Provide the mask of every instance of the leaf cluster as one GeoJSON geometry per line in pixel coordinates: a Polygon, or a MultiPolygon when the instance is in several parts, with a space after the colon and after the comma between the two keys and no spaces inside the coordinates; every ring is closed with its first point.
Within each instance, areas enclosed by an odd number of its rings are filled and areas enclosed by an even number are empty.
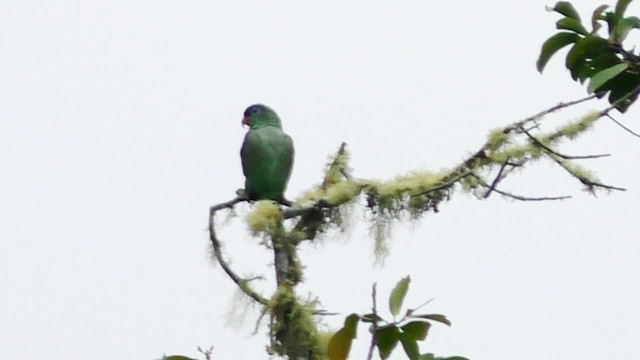
{"type": "Polygon", "coordinates": [[[640,57],[631,50],[627,50],[623,47],[623,43],[632,30],[640,28],[640,18],[633,16],[625,16],[625,11],[632,0],[619,0],[613,11],[605,11],[610,7],[606,5],[600,6],[593,11],[591,18],[591,30],[587,30],[579,14],[569,1],[560,1],[552,8],[548,9],[564,16],[556,22],[556,28],[561,31],[547,39],[543,44],[537,62],[537,70],[542,72],[552,56],[562,48],[572,45],[565,59],[565,66],[570,72],[572,78],[582,84],[589,79],[588,93],[595,93],[599,98],[608,95],[608,102],[621,112],[625,112],[636,99],[640,90],[640,57]],[[607,36],[601,36],[598,31],[603,28],[603,24],[607,26],[607,36]]]}
{"type": "Polygon", "coordinates": [[[329,342],[327,354],[330,360],[344,360],[348,358],[353,340],[356,338],[358,322],[371,324],[370,331],[373,340],[373,344],[378,350],[381,359],[387,359],[400,342],[408,358],[412,360],[428,360],[432,359],[451,360],[466,360],[461,357],[449,357],[445,358],[437,357],[430,353],[420,354],[418,343],[426,339],[433,322],[439,322],[451,326],[451,322],[442,314],[415,314],[416,309],[407,309],[402,319],[396,319],[401,312],[403,303],[409,288],[410,277],[408,276],[399,281],[392,290],[388,299],[389,307],[393,320],[388,321],[380,317],[375,307],[375,299],[373,312],[364,315],[352,314],[345,318],[344,326],[333,335],[329,342]]]}

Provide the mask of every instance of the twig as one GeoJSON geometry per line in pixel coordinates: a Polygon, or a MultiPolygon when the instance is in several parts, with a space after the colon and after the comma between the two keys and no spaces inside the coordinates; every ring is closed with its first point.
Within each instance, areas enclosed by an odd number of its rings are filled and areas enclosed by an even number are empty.
{"type": "Polygon", "coordinates": [[[374,283],[372,287],[372,300],[373,308],[372,306],[373,315],[372,328],[373,330],[372,337],[368,353],[367,360],[373,359],[373,355],[377,340],[376,333],[378,328],[377,323],[378,316],[377,316],[376,293],[376,283],[374,283]]]}
{"type": "Polygon", "coordinates": [[[565,108],[585,102],[592,99],[596,98],[595,94],[586,97],[581,99],[567,102],[562,102],[552,107],[542,111],[532,116],[525,119],[514,124],[510,127],[505,128],[505,130],[512,131],[522,127],[526,124],[532,121],[534,121],[549,114],[565,108]]]}
{"type": "Polygon", "coordinates": [[[634,136],[639,137],[640,137],[640,134],[636,133],[615,119],[609,114],[608,113],[604,116],[606,116],[619,126],[634,136]]]}
{"type": "MultiPolygon", "coordinates": [[[[518,195],[513,194],[505,191],[500,190],[493,186],[493,191],[504,196],[512,198],[516,200],[525,201],[541,201],[562,200],[570,198],[572,197],[570,196],[545,197],[529,197],[518,195]]],[[[480,176],[474,174],[473,176],[477,179],[479,184],[484,187],[490,190],[491,186],[480,176]]]]}
{"type": "Polygon", "coordinates": [[[412,310],[414,312],[425,306],[430,303],[435,299],[433,298],[431,298],[412,310]]]}
{"type": "MultiPolygon", "coordinates": [[[[332,162],[328,167],[328,169],[330,169],[338,165],[338,160],[346,151],[346,146],[348,145],[344,141],[341,145],[332,162]]],[[[330,171],[327,171],[327,175],[325,177],[321,186],[322,189],[326,189],[329,184],[328,183],[329,178],[327,177],[330,171]]],[[[345,170],[342,166],[337,170],[347,179],[348,179],[350,178],[346,172],[346,168],[345,170]]]]}
{"type": "Polygon", "coordinates": [[[234,281],[243,292],[257,302],[265,306],[268,304],[268,300],[246,286],[247,280],[240,277],[232,270],[222,255],[221,245],[215,233],[215,213],[222,209],[231,208],[238,203],[247,200],[243,197],[239,196],[230,201],[215,205],[210,208],[209,223],[209,227],[210,239],[212,244],[214,255],[217,261],[230,278],[234,281]]]}
{"type": "Polygon", "coordinates": [[[612,156],[609,154],[588,155],[582,156],[573,156],[561,154],[545,145],[538,139],[531,135],[528,131],[523,129],[522,132],[527,135],[532,142],[543,149],[547,152],[567,160],[591,159],[606,157],[612,156]]]}
{"type": "Polygon", "coordinates": [[[211,360],[211,355],[214,348],[214,346],[210,346],[208,350],[204,350],[200,347],[197,348],[198,351],[204,355],[205,355],[206,360],[211,360]]]}
{"type": "Polygon", "coordinates": [[[484,199],[487,199],[500,181],[502,180],[502,176],[505,169],[505,168],[509,162],[510,157],[508,157],[502,165],[497,175],[493,181],[491,185],[487,191],[484,196],[484,199]]]}
{"type": "Polygon", "coordinates": [[[626,188],[617,187],[600,183],[589,179],[576,173],[565,164],[564,162],[557,158],[552,156],[551,158],[559,165],[569,173],[577,179],[587,187],[589,191],[593,191],[593,187],[605,188],[603,189],[622,191],[626,191],[626,188]]]}
{"type": "Polygon", "coordinates": [[[568,196],[546,197],[529,197],[517,195],[496,189],[493,190],[493,191],[504,196],[506,196],[512,198],[516,200],[525,201],[548,201],[563,200],[567,199],[572,198],[572,196],[568,196]]]}

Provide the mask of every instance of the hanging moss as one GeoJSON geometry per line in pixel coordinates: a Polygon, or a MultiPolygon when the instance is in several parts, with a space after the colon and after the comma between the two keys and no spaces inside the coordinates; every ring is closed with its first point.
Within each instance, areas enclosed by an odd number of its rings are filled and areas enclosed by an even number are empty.
{"type": "Polygon", "coordinates": [[[389,247],[388,243],[391,233],[393,221],[398,220],[391,216],[383,214],[378,214],[373,219],[370,226],[370,232],[374,241],[374,245],[373,252],[376,264],[381,265],[383,264],[385,259],[389,254],[389,247]]]}

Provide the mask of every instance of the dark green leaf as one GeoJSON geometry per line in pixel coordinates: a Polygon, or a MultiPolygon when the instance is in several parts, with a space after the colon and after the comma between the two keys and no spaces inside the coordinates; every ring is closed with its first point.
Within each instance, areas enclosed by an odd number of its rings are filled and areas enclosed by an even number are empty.
{"type": "Polygon", "coordinates": [[[425,339],[428,333],[428,331],[431,325],[430,323],[423,321],[412,321],[402,326],[401,328],[404,333],[416,340],[420,340],[421,341],[425,339]]]}
{"type": "Polygon", "coordinates": [[[588,92],[591,93],[598,90],[604,84],[617,76],[628,68],[628,63],[620,63],[599,72],[592,77],[589,84],[588,88],[588,92]]]}
{"type": "Polygon", "coordinates": [[[624,13],[625,13],[628,6],[631,2],[633,0],[618,0],[618,1],[615,8],[615,14],[621,18],[624,17],[624,13]]]}
{"type": "Polygon", "coordinates": [[[569,17],[565,17],[557,21],[556,24],[557,29],[564,30],[569,30],[583,35],[587,35],[589,34],[585,27],[578,20],[569,17]]]}
{"type": "Polygon", "coordinates": [[[580,22],[580,17],[578,13],[570,2],[562,1],[561,1],[557,3],[556,4],[552,10],[557,12],[567,17],[573,18],[579,22],[580,22]]]}
{"type": "Polygon", "coordinates": [[[614,30],[613,40],[619,43],[623,42],[626,38],[628,34],[631,30],[640,26],[640,18],[634,16],[632,17],[628,17],[620,20],[614,30]]]}
{"type": "Polygon", "coordinates": [[[405,297],[407,293],[410,281],[410,277],[408,276],[399,281],[395,286],[391,292],[389,299],[389,307],[390,311],[394,316],[398,315],[402,306],[405,297]]]}
{"type": "Polygon", "coordinates": [[[451,322],[447,319],[445,315],[439,314],[428,314],[424,315],[416,315],[412,316],[412,318],[416,318],[432,320],[438,322],[451,326],[451,322]]]}
{"type": "Polygon", "coordinates": [[[570,70],[573,79],[578,81],[578,73],[585,63],[590,59],[609,53],[613,53],[613,50],[608,41],[598,36],[594,36],[590,35],[577,40],[575,44],[570,50],[567,55],[565,65],[570,70]]]}
{"type": "Polygon", "coordinates": [[[351,314],[344,320],[344,326],[333,335],[329,341],[328,345],[327,354],[330,360],[346,360],[350,352],[351,346],[354,338],[356,338],[358,320],[361,318],[356,314],[351,314]]]}
{"type": "Polygon", "coordinates": [[[421,355],[420,360],[470,360],[467,358],[458,356],[446,357],[437,357],[432,353],[429,353],[421,355]]]}
{"type": "Polygon", "coordinates": [[[381,329],[376,332],[376,344],[378,348],[380,355],[381,359],[387,359],[391,353],[398,343],[400,331],[397,327],[393,326],[394,327],[388,327],[384,329],[381,329]]]}
{"type": "Polygon", "coordinates": [[[418,345],[415,339],[401,332],[399,335],[400,340],[407,355],[410,360],[420,360],[420,356],[419,349],[418,345]]]}
{"type": "Polygon", "coordinates": [[[608,25],[608,29],[609,37],[612,38],[615,32],[615,29],[622,18],[613,12],[607,12],[605,15],[605,21],[606,21],[608,25]]]}
{"type": "Polygon", "coordinates": [[[627,110],[632,103],[637,99],[638,95],[639,94],[635,93],[640,85],[640,75],[627,72],[624,72],[605,84],[601,89],[610,88],[611,92],[608,99],[610,104],[615,105],[618,110],[623,113],[627,110]]]}
{"type": "Polygon", "coordinates": [[[593,12],[592,17],[591,24],[592,22],[592,33],[596,33],[601,27],[601,25],[598,21],[602,19],[602,13],[610,6],[608,5],[601,5],[593,12]]]}
{"type": "Polygon", "coordinates": [[[582,84],[584,81],[584,79],[588,79],[597,73],[601,71],[622,62],[614,53],[608,53],[599,56],[593,59],[588,59],[582,67],[578,71],[578,76],[582,84]]]}
{"type": "Polygon", "coordinates": [[[537,70],[541,73],[551,57],[558,51],[562,48],[568,45],[577,41],[580,37],[575,33],[564,32],[560,32],[547,39],[542,46],[541,51],[539,57],[537,61],[537,70]]]}

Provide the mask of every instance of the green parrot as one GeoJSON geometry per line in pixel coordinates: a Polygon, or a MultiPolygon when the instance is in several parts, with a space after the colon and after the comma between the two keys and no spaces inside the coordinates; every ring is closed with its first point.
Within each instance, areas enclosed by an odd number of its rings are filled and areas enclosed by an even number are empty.
{"type": "Polygon", "coordinates": [[[280,119],[274,110],[265,105],[257,104],[248,107],[245,111],[242,123],[250,128],[245,137],[240,152],[243,170],[246,179],[245,184],[245,195],[248,200],[273,200],[285,205],[292,204],[283,197],[292,169],[294,157],[294,146],[291,137],[283,132],[280,119]]]}

